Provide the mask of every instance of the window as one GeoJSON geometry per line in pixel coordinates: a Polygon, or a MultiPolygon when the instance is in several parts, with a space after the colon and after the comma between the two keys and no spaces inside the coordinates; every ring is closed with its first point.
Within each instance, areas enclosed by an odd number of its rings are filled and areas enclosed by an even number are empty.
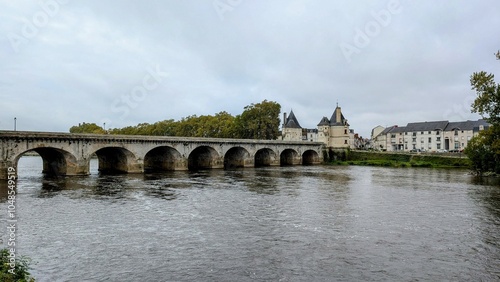
{"type": "Polygon", "coordinates": [[[347,131],[347,130],[346,128],[344,134],[348,134],[347,131]]]}
{"type": "Polygon", "coordinates": [[[436,132],[436,135],[439,135],[440,133],[440,131],[438,129],[436,132]]]}
{"type": "Polygon", "coordinates": [[[436,141],[440,142],[441,141],[441,137],[437,137],[436,140],[436,141]]]}
{"type": "Polygon", "coordinates": [[[395,134],[391,134],[391,138],[396,138],[396,135],[395,134]]]}
{"type": "Polygon", "coordinates": [[[416,142],[416,138],[412,138],[412,142],[416,143],[414,142],[416,142]]]}
{"type": "Polygon", "coordinates": [[[454,134],[454,135],[458,135],[458,130],[455,129],[454,134]]]}
{"type": "Polygon", "coordinates": [[[412,136],[416,136],[416,132],[414,132],[413,131],[412,136]]]}
{"type": "Polygon", "coordinates": [[[428,139],[428,143],[431,143],[432,142],[432,138],[430,136],[428,139]]]}
{"type": "Polygon", "coordinates": [[[458,150],[459,148],[459,144],[460,146],[459,142],[455,142],[454,145],[455,150],[458,150]]]}
{"type": "Polygon", "coordinates": [[[464,140],[466,138],[463,136],[462,135],[461,140],[464,140]]]}
{"type": "Polygon", "coordinates": [[[441,144],[439,142],[437,145],[437,149],[441,149],[441,144]]]}
{"type": "Polygon", "coordinates": [[[345,139],[344,144],[347,144],[349,142],[346,140],[345,139]]]}
{"type": "Polygon", "coordinates": [[[424,133],[422,130],[421,134],[423,135],[424,133]]]}
{"type": "Polygon", "coordinates": [[[405,135],[408,135],[408,132],[405,132],[405,135]]]}
{"type": "Polygon", "coordinates": [[[431,134],[431,131],[428,131],[428,134],[431,134]]]}

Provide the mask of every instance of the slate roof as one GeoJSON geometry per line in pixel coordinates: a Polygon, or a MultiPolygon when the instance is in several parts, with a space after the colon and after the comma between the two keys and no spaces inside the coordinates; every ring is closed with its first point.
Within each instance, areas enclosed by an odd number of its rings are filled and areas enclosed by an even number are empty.
{"type": "Polygon", "coordinates": [[[392,126],[391,126],[384,129],[379,135],[386,135],[391,132],[396,128],[398,128],[398,126],[396,125],[392,126]]]}
{"type": "Polygon", "coordinates": [[[432,121],[430,122],[424,122],[408,123],[406,127],[406,132],[429,131],[442,130],[445,130],[447,126],[450,123],[447,121],[432,121]]]}
{"type": "Polygon", "coordinates": [[[330,125],[330,121],[327,117],[323,117],[320,122],[317,126],[319,126],[330,125]]]}
{"type": "Polygon", "coordinates": [[[390,133],[401,133],[408,132],[408,131],[407,127],[404,127],[394,126],[392,130],[391,129],[390,133]]]}
{"type": "Polygon", "coordinates": [[[476,121],[470,121],[470,120],[458,122],[450,122],[446,128],[447,131],[452,131],[456,129],[459,130],[472,130],[475,132],[479,131],[479,127],[482,125],[485,129],[489,127],[489,125],[485,120],[481,119],[480,119],[476,121]]]}
{"type": "Polygon", "coordinates": [[[293,110],[291,110],[289,116],[288,116],[286,121],[285,122],[285,127],[288,128],[303,128],[300,125],[293,112],[293,110]]]}
{"type": "Polygon", "coordinates": [[[340,119],[341,120],[337,120],[337,111],[341,111],[341,108],[337,106],[330,119],[330,125],[332,125],[337,126],[342,125],[342,126],[346,124],[346,120],[342,113],[341,112],[340,119]]]}

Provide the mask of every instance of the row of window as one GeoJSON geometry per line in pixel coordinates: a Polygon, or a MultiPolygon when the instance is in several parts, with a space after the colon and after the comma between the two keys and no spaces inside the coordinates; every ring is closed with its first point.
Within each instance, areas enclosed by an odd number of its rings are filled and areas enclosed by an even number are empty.
{"type": "MultiPolygon", "coordinates": [[[[459,142],[454,142],[454,149],[457,150],[458,150],[465,147],[465,144],[463,143],[461,143],[461,148],[459,142]]],[[[436,147],[437,151],[438,150],[442,149],[440,143],[438,143],[436,147]]],[[[406,151],[408,149],[408,145],[406,144],[405,143],[405,147],[406,151]]],[[[413,144],[413,149],[417,149],[416,146],[416,144],[413,144]]],[[[432,147],[430,146],[428,146],[428,150],[432,150],[432,147]]],[[[420,149],[424,149],[423,145],[420,149]]]]}
{"type": "MultiPolygon", "coordinates": [[[[441,131],[435,131],[435,135],[440,135],[441,133],[441,131]]],[[[458,135],[459,130],[454,130],[454,135],[458,135]]],[[[417,136],[417,133],[419,132],[412,132],[412,136],[417,136]]],[[[396,138],[396,134],[391,134],[391,138],[396,138]]],[[[425,134],[424,131],[421,131],[420,134],[423,135],[425,134]]],[[[428,131],[427,134],[432,134],[432,131],[428,131]]],[[[403,134],[408,135],[408,132],[406,132],[403,134]]],[[[464,130],[461,130],[461,133],[464,133],[464,130]]],[[[399,135],[402,135],[403,133],[399,133],[399,135]]]]}
{"type": "MultiPolygon", "coordinates": [[[[441,137],[436,137],[436,142],[441,142],[441,137]]],[[[413,137],[412,140],[413,143],[417,142],[417,138],[415,137],[413,137]]],[[[428,143],[432,143],[432,137],[428,137],[428,143]]],[[[471,140],[471,136],[467,136],[467,141],[469,141],[471,140]]],[[[459,141],[459,139],[460,138],[456,137],[455,136],[454,141],[459,141]]],[[[421,137],[421,143],[424,143],[424,137],[421,137]]],[[[465,138],[463,135],[460,139],[463,140],[465,140],[465,138]]],[[[400,143],[402,143],[402,139],[400,137],[399,142],[400,143]]],[[[404,142],[407,143],[407,141],[404,142]]],[[[396,142],[391,142],[394,143],[396,142]]]]}

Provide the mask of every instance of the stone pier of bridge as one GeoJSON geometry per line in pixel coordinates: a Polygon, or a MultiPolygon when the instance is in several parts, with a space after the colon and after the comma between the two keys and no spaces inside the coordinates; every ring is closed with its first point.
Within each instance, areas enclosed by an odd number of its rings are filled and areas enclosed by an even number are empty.
{"type": "Polygon", "coordinates": [[[323,143],[318,142],[239,139],[171,137],[80,134],[41,132],[0,131],[0,179],[8,179],[9,169],[17,171],[17,163],[22,156],[29,152],[37,152],[43,160],[43,167],[42,172],[49,175],[66,176],[82,176],[90,174],[90,161],[92,157],[98,157],[99,173],[148,173],[177,170],[226,169],[250,167],[296,165],[311,165],[323,163],[323,143]]]}

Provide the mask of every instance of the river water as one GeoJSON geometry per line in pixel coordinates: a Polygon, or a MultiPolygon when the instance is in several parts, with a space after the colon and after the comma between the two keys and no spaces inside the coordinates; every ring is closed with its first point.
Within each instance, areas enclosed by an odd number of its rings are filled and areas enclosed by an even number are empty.
{"type": "MultiPolygon", "coordinates": [[[[92,163],[91,176],[53,179],[44,179],[41,173],[42,163],[39,157],[24,157],[20,160],[16,210],[18,218],[16,239],[17,253],[33,258],[31,274],[40,281],[500,281],[500,184],[494,179],[480,180],[468,175],[465,170],[453,170],[343,166],[314,166],[274,167],[228,171],[174,172],[164,174],[101,176],[96,172],[97,160],[92,163]]],[[[6,226],[7,213],[6,186],[2,183],[0,210],[2,224],[6,226]]],[[[6,230],[2,233],[3,247],[8,238],[6,230]]]]}

